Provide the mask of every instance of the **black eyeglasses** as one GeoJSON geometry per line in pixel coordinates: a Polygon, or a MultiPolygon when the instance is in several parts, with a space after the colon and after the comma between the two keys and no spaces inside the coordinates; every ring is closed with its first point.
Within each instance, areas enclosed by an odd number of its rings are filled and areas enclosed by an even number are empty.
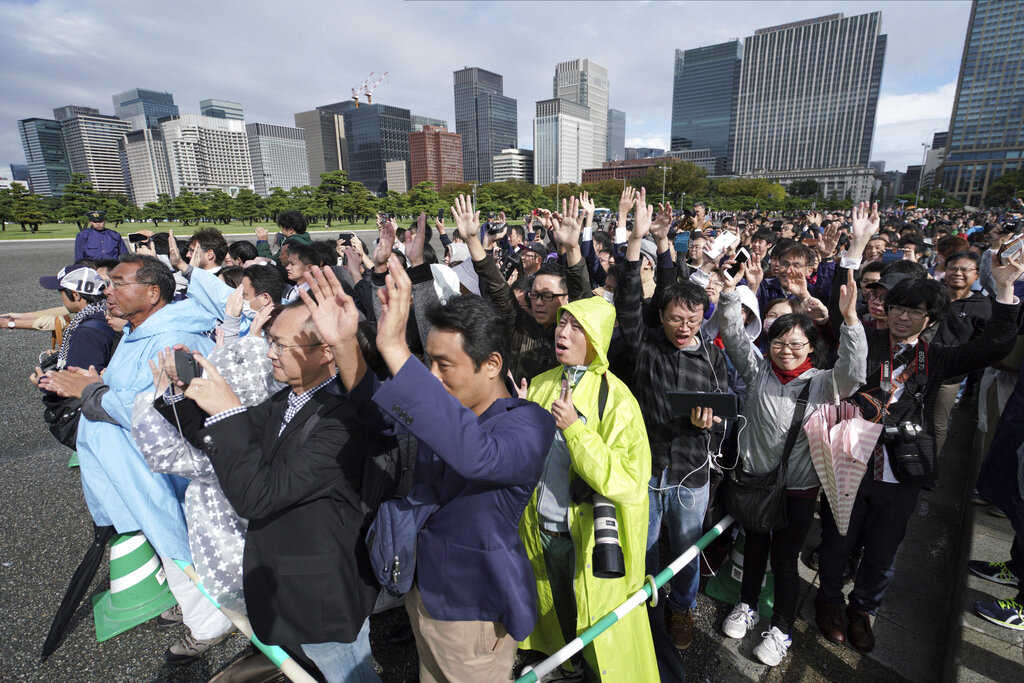
{"type": "Polygon", "coordinates": [[[539,299],[549,304],[554,298],[562,296],[566,296],[568,293],[540,292],[532,292],[532,291],[525,294],[526,298],[530,300],[539,299]]]}

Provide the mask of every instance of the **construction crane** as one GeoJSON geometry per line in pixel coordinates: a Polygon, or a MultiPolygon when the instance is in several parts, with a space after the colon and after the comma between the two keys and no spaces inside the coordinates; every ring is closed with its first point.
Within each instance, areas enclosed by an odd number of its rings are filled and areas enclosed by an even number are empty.
{"type": "Polygon", "coordinates": [[[359,105],[359,95],[364,92],[370,80],[373,76],[372,72],[360,85],[356,87],[351,90],[352,94],[352,98],[354,101],[357,109],[359,105]]]}
{"type": "MultiPolygon", "coordinates": [[[[384,72],[373,84],[368,86],[364,83],[362,92],[364,92],[367,98],[367,103],[372,105],[372,97],[374,90],[388,77],[388,72],[384,72]]],[[[372,72],[367,80],[368,82],[373,76],[372,72]]]]}

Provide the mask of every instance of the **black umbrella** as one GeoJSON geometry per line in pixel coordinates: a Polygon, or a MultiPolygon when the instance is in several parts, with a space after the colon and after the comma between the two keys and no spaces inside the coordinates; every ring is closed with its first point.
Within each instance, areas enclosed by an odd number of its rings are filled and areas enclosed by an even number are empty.
{"type": "Polygon", "coordinates": [[[113,526],[97,527],[94,522],[94,539],[73,576],[55,617],[43,646],[41,658],[43,662],[56,650],[73,616],[89,587],[103,558],[106,546],[116,533],[113,526]]]}

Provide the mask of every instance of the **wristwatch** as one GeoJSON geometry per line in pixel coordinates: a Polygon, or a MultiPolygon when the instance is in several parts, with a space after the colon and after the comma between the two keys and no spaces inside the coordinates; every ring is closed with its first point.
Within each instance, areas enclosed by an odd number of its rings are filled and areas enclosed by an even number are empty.
{"type": "Polygon", "coordinates": [[[7,327],[12,329],[16,327],[16,323],[14,319],[9,319],[9,321],[7,327]]]}

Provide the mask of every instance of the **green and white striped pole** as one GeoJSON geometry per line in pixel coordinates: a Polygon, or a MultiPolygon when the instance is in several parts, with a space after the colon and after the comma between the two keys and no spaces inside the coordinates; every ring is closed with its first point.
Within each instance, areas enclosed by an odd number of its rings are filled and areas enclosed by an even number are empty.
{"type": "Polygon", "coordinates": [[[311,676],[279,646],[267,645],[261,642],[254,633],[248,619],[245,615],[224,607],[206,591],[192,564],[178,560],[174,561],[195,584],[204,596],[227,617],[233,624],[237,628],[294,683],[316,683],[315,679],[311,676]]]}
{"type": "Polygon", "coordinates": [[[651,598],[656,590],[661,587],[692,560],[728,527],[734,522],[733,518],[727,514],[723,519],[655,577],[653,590],[650,581],[620,605],[562,648],[535,666],[527,667],[523,674],[515,683],[535,683],[584,648],[598,636],[631,611],[651,598]]]}

